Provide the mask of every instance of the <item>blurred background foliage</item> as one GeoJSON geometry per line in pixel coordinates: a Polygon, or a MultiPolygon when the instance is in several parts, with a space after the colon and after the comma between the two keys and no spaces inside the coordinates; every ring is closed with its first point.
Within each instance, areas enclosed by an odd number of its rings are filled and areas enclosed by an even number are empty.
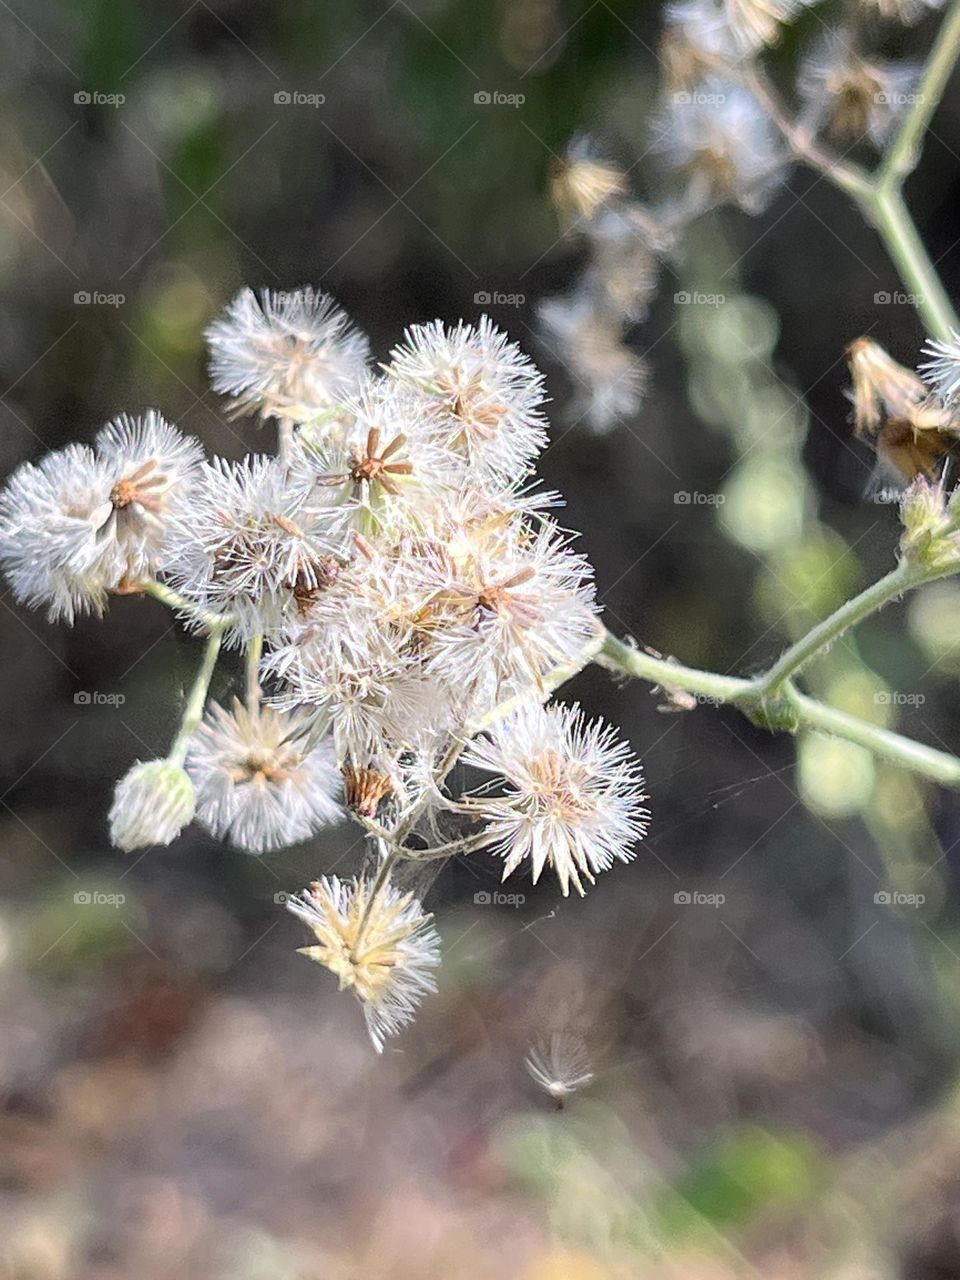
{"type": "MultiPolygon", "coordinates": [[[[430,891],[447,951],[440,994],[386,1061],[370,1054],[353,1004],[292,953],[299,937],[273,901],[357,850],[348,829],[265,860],[247,858],[196,833],[134,861],[109,851],[104,820],[115,777],[166,745],[197,653],[156,602],[119,598],[105,620],[57,630],[3,598],[3,814],[0,1273],[12,1280],[475,1276],[568,1277],[950,1277],[960,1274],[954,1094],[960,1006],[960,937],[953,889],[958,803],[842,742],[769,737],[726,709],[661,715],[662,696],[588,670],[568,692],[623,726],[647,765],[654,825],[634,865],[606,876],[584,903],[566,902],[545,882],[516,911],[473,902],[497,883],[493,860],[448,867],[430,891]],[[598,1074],[591,1092],[555,1113],[521,1068],[532,1039],[557,1023],[583,1037],[598,1074]],[[695,889],[725,897],[719,908],[676,901],[695,889]]],[[[715,671],[751,672],[893,561],[896,510],[868,499],[870,460],[850,436],[842,349],[865,332],[912,366],[924,333],[909,306],[874,301],[901,288],[878,242],[839,193],[799,170],[760,220],[722,211],[698,222],[631,345],[654,371],[642,410],[603,437],[570,419],[574,384],[536,335],[535,304],[567,288],[585,263],[584,245],[562,235],[547,191],[551,159],[578,130],[596,134],[646,198],[664,187],[649,154],[661,5],[631,0],[418,0],[354,4],[77,0],[28,6],[13,0],[0,11],[4,66],[0,144],[0,446],[3,470],[94,431],[115,412],[155,406],[227,457],[273,444],[254,424],[229,422],[205,382],[202,328],[241,284],[329,289],[369,334],[381,358],[411,321],[477,319],[484,292],[522,296],[490,312],[547,370],[556,419],[543,477],[564,493],[613,630],[715,671]],[[676,306],[681,290],[723,296],[718,306],[676,306]],[[519,107],[475,101],[488,91],[524,96],[519,107]],[[319,107],[277,100],[276,94],[324,95],[319,107]]],[[[810,668],[810,685],[823,699],[957,752],[959,587],[943,582],[875,618],[810,668]]],[[[951,293],[960,286],[960,109],[949,92],[908,195],[951,293]]],[[[774,59],[783,75],[835,8],[808,10],[774,59]]],[[[888,41],[889,55],[923,51],[936,19],[888,41]]]]}

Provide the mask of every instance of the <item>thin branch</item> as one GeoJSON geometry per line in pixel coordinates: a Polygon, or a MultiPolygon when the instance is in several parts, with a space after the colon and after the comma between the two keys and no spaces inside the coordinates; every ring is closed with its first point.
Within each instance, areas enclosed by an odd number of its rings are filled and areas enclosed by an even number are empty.
{"type": "Polygon", "coordinates": [[[942,22],[912,103],[901,124],[876,173],[875,180],[880,187],[900,187],[918,163],[924,137],[945,90],[960,54],[960,0],[953,0],[942,22]]]}

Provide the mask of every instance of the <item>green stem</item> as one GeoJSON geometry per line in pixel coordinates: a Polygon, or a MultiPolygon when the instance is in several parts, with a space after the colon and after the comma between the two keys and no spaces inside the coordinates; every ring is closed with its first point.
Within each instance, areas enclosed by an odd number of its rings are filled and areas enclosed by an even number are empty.
{"type": "Polygon", "coordinates": [[[901,735],[872,724],[848,713],[825,705],[787,685],[784,692],[801,725],[805,728],[842,738],[862,746],[878,757],[922,775],[946,787],[960,788],[960,759],[945,752],[923,745],[901,735]]]}
{"type": "Polygon", "coordinates": [[[223,629],[233,625],[235,619],[230,614],[218,614],[200,608],[165,584],[153,579],[148,579],[140,584],[140,589],[171,608],[188,614],[210,630],[223,629]]]}
{"type": "Polygon", "coordinates": [[[685,666],[666,658],[655,657],[620,640],[608,633],[595,662],[609,669],[644,680],[667,689],[681,689],[700,696],[708,701],[720,703],[734,702],[751,692],[754,686],[750,680],[713,673],[685,666]]]}
{"type": "Polygon", "coordinates": [[[805,636],[789,647],[767,672],[753,681],[754,689],[761,698],[773,697],[781,686],[801,671],[810,660],[827,648],[852,627],[910,589],[934,578],[957,571],[958,565],[940,572],[902,560],[894,570],[859,594],[846,602],[832,614],[812,628],[805,636]]]}
{"type": "Polygon", "coordinates": [[[914,303],[930,335],[948,342],[960,326],[956,313],[917,230],[898,185],[874,187],[868,195],[856,196],[865,214],[877,229],[905,285],[914,298],[914,303]]]}
{"type": "Polygon", "coordinates": [[[259,675],[259,671],[263,648],[263,634],[258,632],[249,640],[246,652],[246,698],[247,708],[251,715],[255,714],[259,708],[261,696],[261,687],[259,675]]]}
{"type": "Polygon", "coordinates": [[[837,156],[796,123],[763,72],[753,65],[739,75],[761,104],[798,159],[825,176],[830,182],[851,196],[880,235],[930,334],[947,341],[960,324],[902,196],[903,182],[917,165],[924,136],[960,54],[960,0],[952,0],[926,64],[916,97],[891,144],[872,173],[837,156]]]}
{"type": "Polygon", "coordinates": [[[221,626],[211,632],[207,640],[203,659],[185,705],[180,727],[167,758],[170,763],[183,765],[189,744],[202,719],[205,704],[210,684],[220,651],[224,630],[221,626]]]}
{"type": "MultiPolygon", "coordinates": [[[[792,732],[805,728],[844,738],[868,749],[875,755],[948,787],[960,788],[960,758],[926,746],[845,712],[825,705],[795,689],[789,680],[781,680],[776,686],[777,696],[782,705],[779,709],[780,724],[792,732]]],[[[771,695],[764,688],[773,686],[766,675],[754,680],[725,676],[680,665],[667,659],[655,658],[609,635],[595,662],[604,667],[663,686],[683,689],[712,702],[733,704],[760,723],[769,724],[770,718],[762,714],[762,705],[771,695]]],[[[889,584],[892,574],[881,582],[889,584]]]]}
{"type": "Polygon", "coordinates": [[[876,174],[876,181],[879,187],[899,187],[917,165],[925,133],[941,99],[960,53],[960,0],[953,0],[942,22],[935,42],[928,57],[914,100],[885,156],[876,174]]]}

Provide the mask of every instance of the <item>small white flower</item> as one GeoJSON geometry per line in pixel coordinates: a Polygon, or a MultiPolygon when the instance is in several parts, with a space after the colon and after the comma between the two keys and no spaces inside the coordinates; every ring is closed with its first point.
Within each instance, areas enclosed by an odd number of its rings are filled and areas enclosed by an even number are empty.
{"type": "Polygon", "coordinates": [[[949,408],[955,410],[960,406],[960,333],[952,331],[951,338],[947,340],[929,339],[923,349],[923,354],[931,358],[919,366],[919,371],[935,395],[949,408]]]}
{"type": "MultiPolygon", "coordinates": [[[[677,0],[667,5],[665,13],[668,41],[675,39],[681,40],[689,49],[710,59],[726,59],[733,62],[743,50],[735,37],[721,0],[677,0]]],[[[704,63],[693,64],[700,73],[704,70],[704,63]]]]}
{"type": "Polygon", "coordinates": [[[550,297],[539,304],[538,314],[544,334],[543,345],[561,363],[569,369],[575,387],[574,414],[577,421],[583,420],[598,435],[609,431],[625,418],[633,418],[640,406],[647,377],[645,364],[623,344],[621,328],[598,310],[595,299],[584,290],[566,296],[550,297]]]}
{"type": "Polygon", "coordinates": [[[310,746],[310,717],[262,706],[252,711],[236,700],[231,712],[213,703],[189,747],[186,768],[197,791],[196,820],[213,835],[251,853],[260,854],[309,839],[317,831],[344,816],[338,798],[343,784],[328,741],[310,746]]]}
{"type": "Polygon", "coordinates": [[[235,414],[258,413],[264,417],[281,417],[300,422],[308,421],[339,402],[363,376],[369,357],[369,343],[328,295],[306,288],[288,292],[241,290],[222,315],[206,331],[211,353],[210,364],[213,389],[232,398],[235,414]]]}
{"type": "Polygon", "coordinates": [[[581,287],[588,296],[595,295],[605,314],[632,325],[646,318],[657,289],[660,267],[652,246],[664,244],[664,232],[642,206],[632,202],[615,209],[606,210],[596,218],[591,230],[592,256],[581,287]]]}
{"type": "Polygon", "coordinates": [[[566,1099],[580,1089],[587,1087],[596,1078],[583,1041],[569,1033],[555,1032],[546,1039],[539,1041],[531,1050],[525,1061],[526,1069],[534,1081],[562,1108],[566,1099]]]}
{"type": "Polygon", "coordinates": [[[504,859],[504,880],[524,861],[530,862],[534,884],[547,864],[555,870],[565,897],[571,882],[583,897],[582,877],[592,884],[596,873],[610,868],[616,860],[628,863],[634,855],[633,846],[646,832],[642,770],[626,744],[617,741],[614,730],[600,721],[586,723],[578,705],[543,707],[531,700],[466,747],[462,760],[505,781],[502,795],[476,795],[469,807],[486,821],[491,850],[504,859]]]}
{"type": "Polygon", "coordinates": [[[468,465],[471,478],[490,477],[510,484],[524,479],[547,442],[546,424],[539,407],[544,403],[543,377],[520,348],[485,315],[476,327],[459,322],[455,328],[447,328],[439,321],[407,329],[404,344],[394,349],[387,371],[401,383],[421,393],[428,428],[433,427],[440,445],[461,456],[468,465]]]}
{"type": "Polygon", "coordinates": [[[155,760],[146,762],[137,762],[117,784],[109,816],[111,844],[125,852],[156,845],[169,845],[193,818],[195,806],[194,787],[186,772],[178,765],[168,760],[155,760]]]}
{"type": "Polygon", "coordinates": [[[288,898],[286,906],[312,929],[318,945],[300,948],[300,952],[328,968],[339,979],[340,989],[351,989],[361,1004],[371,1040],[378,1053],[383,1051],[385,1037],[395,1035],[414,1019],[417,1007],[425,995],[437,991],[432,971],[440,964],[440,939],[419,901],[388,884],[383,885],[371,904],[372,882],[362,879],[345,882],[334,876],[313,882],[298,898],[288,898]]]}
{"type": "Polygon", "coordinates": [[[259,632],[272,633],[286,621],[306,613],[312,600],[336,581],[340,571],[335,534],[328,521],[304,508],[290,487],[285,467],[276,458],[252,455],[234,464],[218,458],[202,467],[188,499],[179,505],[165,544],[165,576],[172,586],[200,610],[237,619],[226,638],[233,645],[259,632]]]}

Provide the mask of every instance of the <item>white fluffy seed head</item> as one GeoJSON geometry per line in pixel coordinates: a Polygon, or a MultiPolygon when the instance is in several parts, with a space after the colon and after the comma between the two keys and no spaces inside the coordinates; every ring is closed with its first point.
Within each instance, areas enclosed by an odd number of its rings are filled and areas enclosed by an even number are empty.
{"type": "Polygon", "coordinates": [[[572,883],[582,897],[584,879],[592,884],[597,873],[634,857],[634,844],[646,833],[642,769],[625,743],[617,741],[614,730],[600,721],[586,722],[578,706],[555,705],[545,708],[531,699],[466,748],[464,762],[503,780],[500,794],[478,794],[471,806],[486,822],[490,848],[504,859],[504,879],[524,862],[530,863],[534,884],[547,864],[554,869],[565,897],[572,883]]]}
{"type": "Polygon", "coordinates": [[[407,329],[404,342],[393,350],[387,372],[401,384],[419,393],[423,419],[442,447],[462,459],[464,475],[478,482],[488,479],[517,484],[529,475],[534,461],[547,443],[546,422],[540,409],[545,399],[542,375],[514,342],[484,315],[477,326],[460,323],[450,328],[437,321],[407,329]]]}
{"type": "Polygon", "coordinates": [[[522,521],[492,518],[432,548],[417,569],[428,599],[431,641],[427,648],[427,669],[452,687],[472,690],[477,697],[495,702],[508,687],[537,686],[552,669],[577,659],[594,633],[596,610],[590,564],[570,548],[568,537],[547,519],[533,528],[522,521]]]}
{"type": "Polygon", "coordinates": [[[111,476],[110,513],[98,533],[103,546],[102,556],[110,578],[138,580],[155,570],[173,510],[186,500],[204,459],[200,442],[185,436],[153,409],[141,416],[119,415],[96,436],[95,451],[111,476]]]}
{"type": "Polygon", "coordinates": [[[920,365],[919,371],[930,389],[948,408],[955,410],[960,407],[960,333],[953,331],[950,340],[928,339],[922,353],[930,358],[920,365]]]}
{"type": "Polygon", "coordinates": [[[328,295],[308,287],[288,292],[241,290],[220,317],[207,328],[213,389],[232,398],[232,408],[236,414],[258,413],[263,417],[280,417],[303,423],[321,414],[349,394],[365,372],[369,358],[369,343],[328,295]]]}
{"type": "Polygon", "coordinates": [[[372,898],[373,883],[362,878],[347,882],[331,875],[313,883],[297,897],[287,899],[287,908],[311,928],[317,944],[299,949],[302,953],[330,970],[337,977],[341,989],[351,989],[361,1005],[372,1042],[378,1053],[383,1051],[385,1037],[394,1036],[413,1019],[423,996],[436,990],[433,971],[440,963],[440,939],[419,901],[388,883],[372,898]]]}
{"type": "Polygon", "coordinates": [[[237,644],[258,633],[272,633],[307,610],[312,600],[335,582],[340,571],[335,533],[323,514],[307,510],[291,488],[286,469],[276,458],[252,455],[235,464],[217,458],[202,467],[188,500],[179,505],[165,544],[166,580],[199,610],[236,619],[227,636],[228,644],[237,644]]]}
{"type": "Polygon", "coordinates": [[[324,432],[315,444],[306,443],[294,459],[292,483],[303,496],[303,503],[328,521],[343,536],[355,530],[367,538],[398,537],[415,523],[422,508],[440,499],[458,481],[460,469],[456,455],[438,438],[430,423],[430,408],[414,393],[387,378],[366,378],[356,394],[345,402],[345,425],[334,432],[324,432]]]}
{"type": "Polygon", "coordinates": [[[213,703],[189,747],[185,766],[197,792],[196,820],[212,834],[249,853],[259,854],[307,840],[322,828],[343,818],[339,798],[343,784],[328,740],[312,745],[310,717],[261,705],[252,711],[236,700],[231,711],[213,703]]]}
{"type": "Polygon", "coordinates": [[[109,815],[110,838],[113,845],[125,852],[157,845],[169,845],[193,818],[196,798],[193,784],[184,769],[166,759],[135,763],[117,785],[109,815]]]}
{"type": "Polygon", "coordinates": [[[0,498],[0,560],[18,599],[33,606],[47,605],[49,617],[72,622],[77,614],[102,611],[109,591],[135,585],[156,569],[172,509],[189,491],[202,459],[201,447],[151,410],[141,417],[120,416],[97,435],[94,449],[76,444],[46,455],[38,464],[27,463],[15,472],[0,498]]]}
{"type": "Polygon", "coordinates": [[[105,466],[86,445],[72,444],[43,458],[38,464],[25,463],[12,475],[0,498],[0,561],[18,600],[33,607],[46,606],[51,620],[63,619],[71,624],[77,615],[89,612],[102,613],[108,591],[100,569],[97,530],[109,512],[109,477],[105,466]]]}

